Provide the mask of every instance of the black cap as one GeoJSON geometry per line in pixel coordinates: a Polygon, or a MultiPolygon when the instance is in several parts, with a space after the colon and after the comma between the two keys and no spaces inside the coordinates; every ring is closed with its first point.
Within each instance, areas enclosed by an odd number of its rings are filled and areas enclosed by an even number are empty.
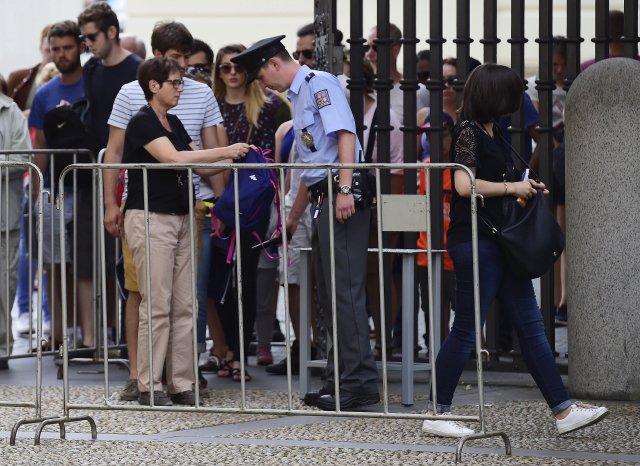
{"type": "Polygon", "coordinates": [[[269,59],[285,49],[284,45],[280,41],[286,37],[285,35],[281,35],[260,40],[247,49],[231,59],[233,63],[243,66],[247,72],[247,82],[249,83],[256,79],[259,70],[269,59]]]}

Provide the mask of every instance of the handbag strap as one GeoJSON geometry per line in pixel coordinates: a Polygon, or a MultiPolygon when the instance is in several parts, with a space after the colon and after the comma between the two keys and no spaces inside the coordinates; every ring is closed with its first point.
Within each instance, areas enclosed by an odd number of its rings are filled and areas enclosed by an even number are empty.
{"type": "Polygon", "coordinates": [[[377,124],[377,105],[371,121],[367,142],[367,147],[364,162],[367,163],[372,163],[372,154],[375,143],[377,129],[375,127],[377,124]]]}
{"type": "Polygon", "coordinates": [[[494,126],[498,129],[497,133],[501,139],[508,147],[512,156],[515,155],[517,159],[521,162],[524,167],[528,168],[532,178],[538,181],[538,175],[529,165],[515,149],[506,139],[502,133],[496,121],[494,121],[494,126]]]}

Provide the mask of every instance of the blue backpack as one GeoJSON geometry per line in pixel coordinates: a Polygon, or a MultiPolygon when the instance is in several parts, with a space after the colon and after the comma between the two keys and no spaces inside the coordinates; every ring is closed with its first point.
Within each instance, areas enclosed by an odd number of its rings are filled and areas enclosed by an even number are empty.
{"type": "MultiPolygon", "coordinates": [[[[276,170],[269,168],[238,169],[239,205],[240,229],[253,235],[259,242],[263,241],[255,230],[258,224],[270,215],[271,205],[278,191],[276,170]]],[[[231,231],[231,241],[227,258],[227,263],[231,263],[235,244],[236,233],[235,214],[235,183],[232,175],[223,193],[216,202],[212,210],[212,217],[213,231],[218,237],[226,239],[221,234],[216,218],[226,225],[231,231]]],[[[239,159],[235,163],[245,163],[258,164],[270,163],[274,161],[265,156],[269,151],[264,152],[258,148],[257,150],[251,149],[243,159],[239,159]]],[[[282,222],[279,217],[278,226],[282,222]]]]}

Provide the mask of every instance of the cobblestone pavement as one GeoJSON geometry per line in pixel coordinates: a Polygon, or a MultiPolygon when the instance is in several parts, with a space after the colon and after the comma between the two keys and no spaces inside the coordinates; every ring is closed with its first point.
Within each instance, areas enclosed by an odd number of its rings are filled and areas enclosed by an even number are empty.
{"type": "MultiPolygon", "coordinates": [[[[33,425],[23,427],[16,446],[8,446],[8,432],[18,419],[33,416],[33,410],[24,408],[0,408],[0,464],[169,464],[276,465],[287,464],[350,465],[371,464],[379,465],[450,464],[454,462],[456,441],[429,436],[421,432],[419,420],[337,418],[329,416],[280,416],[171,412],[91,411],[98,426],[98,442],[89,441],[87,422],[68,424],[67,440],[58,440],[57,428],[50,427],[40,446],[33,446],[33,425]]],[[[640,464],[640,403],[606,402],[612,414],[599,425],[561,437],[556,434],[552,418],[544,402],[532,400],[493,402],[486,410],[488,430],[504,430],[511,440],[515,455],[506,457],[499,439],[478,440],[465,446],[463,460],[469,464],[640,464]]],[[[287,406],[286,392],[247,390],[247,405],[282,408],[287,406]]],[[[208,390],[203,393],[203,406],[229,407],[238,405],[238,390],[208,390]]],[[[100,403],[105,397],[99,387],[74,386],[69,397],[75,403],[100,403]]],[[[43,391],[43,415],[61,414],[61,387],[46,387],[43,391]]],[[[23,400],[34,392],[31,387],[0,385],[0,400],[23,400]]],[[[417,408],[407,409],[398,404],[396,395],[391,398],[390,411],[419,412],[417,408]]],[[[472,404],[457,407],[456,414],[474,415],[478,410],[472,404]]],[[[300,400],[295,400],[294,408],[301,408],[300,400]]],[[[84,411],[71,411],[75,415],[84,411]]]]}

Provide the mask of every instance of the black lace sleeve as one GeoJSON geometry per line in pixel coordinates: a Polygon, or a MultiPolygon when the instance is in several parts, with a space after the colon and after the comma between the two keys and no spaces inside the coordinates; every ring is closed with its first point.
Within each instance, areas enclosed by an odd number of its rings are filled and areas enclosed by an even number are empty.
{"type": "Polygon", "coordinates": [[[468,121],[463,121],[457,129],[457,134],[455,135],[454,150],[454,162],[470,167],[476,167],[478,164],[478,158],[480,139],[477,131],[472,122],[468,121]]]}

